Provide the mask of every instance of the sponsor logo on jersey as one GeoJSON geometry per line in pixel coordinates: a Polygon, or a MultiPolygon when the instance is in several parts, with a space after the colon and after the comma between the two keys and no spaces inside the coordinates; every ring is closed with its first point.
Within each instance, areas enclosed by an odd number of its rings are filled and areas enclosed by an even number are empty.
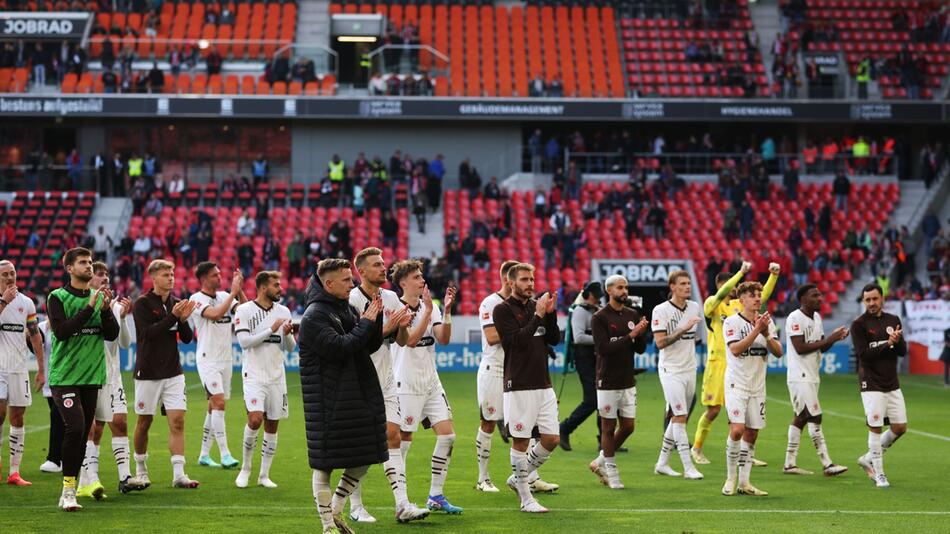
{"type": "Polygon", "coordinates": [[[416,347],[426,347],[431,346],[435,344],[435,340],[433,337],[429,336],[424,336],[426,337],[421,338],[419,342],[417,343],[416,347]]]}
{"type": "Polygon", "coordinates": [[[277,344],[281,343],[281,336],[277,334],[272,334],[263,342],[269,343],[273,343],[277,344]]]}
{"type": "Polygon", "coordinates": [[[92,327],[84,327],[79,331],[78,335],[101,335],[101,328],[97,326],[92,327]]]}
{"type": "Polygon", "coordinates": [[[24,332],[25,328],[24,325],[20,324],[5,323],[0,326],[0,330],[7,332],[24,332]]]}
{"type": "Polygon", "coordinates": [[[217,324],[230,324],[231,322],[231,317],[227,315],[215,321],[213,321],[217,324]]]}

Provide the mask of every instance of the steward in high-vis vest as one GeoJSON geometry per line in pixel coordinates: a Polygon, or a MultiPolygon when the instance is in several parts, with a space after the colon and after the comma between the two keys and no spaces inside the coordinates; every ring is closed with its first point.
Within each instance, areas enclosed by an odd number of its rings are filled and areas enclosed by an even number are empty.
{"type": "Polygon", "coordinates": [[[334,154],[332,158],[328,163],[328,176],[333,183],[340,183],[344,180],[346,167],[345,163],[338,154],[334,154]]]}

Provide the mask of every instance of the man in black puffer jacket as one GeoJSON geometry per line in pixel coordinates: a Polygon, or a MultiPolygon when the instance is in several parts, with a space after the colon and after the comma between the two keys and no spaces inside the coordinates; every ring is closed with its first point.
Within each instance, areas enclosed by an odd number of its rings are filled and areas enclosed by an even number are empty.
{"type": "Polygon", "coordinates": [[[372,301],[362,316],[347,302],[353,284],[349,262],[341,259],[327,259],[320,262],[308,288],[307,309],[301,322],[299,337],[301,379],[309,463],[313,471],[313,494],[325,532],[352,532],[341,517],[344,502],[371,465],[388,460],[385,406],[375,368],[370,356],[382,344],[382,301],[378,298],[372,301]],[[345,469],[331,501],[330,476],[333,469],[345,469]]]}

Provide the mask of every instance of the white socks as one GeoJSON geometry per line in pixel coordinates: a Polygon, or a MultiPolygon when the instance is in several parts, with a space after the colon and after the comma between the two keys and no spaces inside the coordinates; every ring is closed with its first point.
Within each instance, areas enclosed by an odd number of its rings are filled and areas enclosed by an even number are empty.
{"type": "Polygon", "coordinates": [[[679,454],[685,470],[689,471],[694,469],[690,454],[690,448],[687,436],[685,423],[677,423],[671,422],[669,426],[672,430],[675,446],[679,454]]]}
{"type": "MultiPolygon", "coordinates": [[[[801,429],[793,425],[789,425],[788,430],[788,442],[785,463],[786,468],[797,466],[797,455],[800,443],[801,435],[801,429]]],[[[811,432],[811,424],[809,424],[809,429],[811,432]]],[[[813,439],[814,441],[814,434],[812,434],[813,439]]]]}
{"type": "Polygon", "coordinates": [[[129,437],[112,437],[111,444],[117,467],[119,480],[123,481],[131,477],[129,457],[129,437]]]}
{"type": "Polygon", "coordinates": [[[15,427],[11,425],[9,431],[10,470],[9,474],[13,474],[18,473],[24,450],[25,427],[15,427]]]}
{"type": "Polygon", "coordinates": [[[739,482],[740,486],[747,484],[749,484],[752,465],[752,459],[754,456],[754,444],[747,443],[744,439],[740,441],[738,466],[739,472],[739,482]]]}
{"type": "Polygon", "coordinates": [[[211,425],[214,437],[218,445],[220,456],[230,456],[230,453],[227,442],[227,436],[225,428],[225,412],[222,410],[213,410],[211,413],[211,425]]]}
{"type": "Polygon", "coordinates": [[[479,473],[477,482],[481,482],[490,479],[489,472],[489,461],[491,449],[492,438],[492,434],[486,433],[479,428],[476,439],[476,448],[479,473]]]}
{"type": "Polygon", "coordinates": [[[533,500],[528,484],[527,478],[529,467],[528,460],[526,452],[522,452],[512,448],[510,451],[510,459],[515,482],[516,489],[521,501],[522,507],[533,500]]]}
{"type": "Polygon", "coordinates": [[[136,464],[136,475],[139,476],[148,474],[148,469],[146,464],[148,457],[147,453],[142,454],[134,453],[134,460],[136,464]]]}
{"type": "Polygon", "coordinates": [[[552,451],[549,451],[541,445],[539,440],[527,453],[527,458],[529,470],[531,472],[536,472],[545,462],[549,457],[552,451]]]}
{"type": "Polygon", "coordinates": [[[436,442],[431,459],[431,481],[429,495],[433,497],[442,495],[453,446],[456,435],[454,434],[440,435],[436,436],[436,442]]]}
{"type": "Polygon", "coordinates": [[[184,470],[185,461],[185,457],[181,455],[171,455],[171,461],[173,469],[173,480],[177,479],[185,475],[184,470]]]}
{"type": "Polygon", "coordinates": [[[359,483],[368,470],[369,466],[362,466],[358,467],[345,469],[342,474],[339,482],[332,498],[331,505],[332,514],[337,515],[341,514],[346,500],[359,485],[359,483]]]}
{"type": "Polygon", "coordinates": [[[405,459],[406,459],[410,448],[411,448],[412,443],[411,441],[407,441],[403,440],[405,441],[401,441],[400,446],[401,456],[405,459]]]}
{"type": "Polygon", "coordinates": [[[734,441],[731,437],[727,435],[726,450],[727,480],[735,480],[737,476],[737,472],[740,452],[740,446],[738,441],[734,441]]]}
{"type": "Polygon", "coordinates": [[[896,435],[889,429],[882,434],[881,442],[882,448],[885,450],[890,448],[893,444],[900,436],[896,435]]]}
{"type": "Polygon", "coordinates": [[[675,445],[675,441],[673,433],[673,425],[669,424],[664,433],[661,449],[657,464],[660,465],[668,465],[670,454],[675,445]]]}
{"type": "Polygon", "coordinates": [[[826,468],[832,464],[823,433],[820,424],[812,423],[808,423],[808,430],[823,468],[826,468]]]}
{"type": "Polygon", "coordinates": [[[212,420],[211,413],[206,413],[203,428],[203,433],[200,454],[201,457],[210,455],[213,437],[212,420]]]}
{"type": "Polygon", "coordinates": [[[256,449],[260,429],[252,430],[245,424],[242,445],[242,463],[241,470],[250,473],[252,468],[253,454],[256,449]]]}
{"type": "Polygon", "coordinates": [[[265,431],[263,435],[262,448],[262,460],[259,479],[265,479],[269,478],[269,471],[276,452],[278,437],[277,433],[268,433],[265,431]]]}
{"type": "Polygon", "coordinates": [[[331,501],[332,497],[329,486],[330,476],[330,471],[314,470],[312,477],[312,490],[315,504],[317,507],[324,530],[334,525],[332,514],[331,501]]]}
{"type": "MultiPolygon", "coordinates": [[[[408,503],[405,461],[401,449],[389,449],[389,459],[383,463],[384,472],[390,483],[397,509],[408,503]]],[[[353,507],[352,495],[351,497],[351,511],[353,507]]]]}
{"type": "Polygon", "coordinates": [[[99,481],[98,471],[99,463],[99,446],[95,444],[92,440],[87,440],[86,444],[84,461],[81,468],[80,475],[79,485],[82,486],[88,485],[99,481]]]}
{"type": "Polygon", "coordinates": [[[876,475],[880,475],[884,473],[883,466],[883,458],[882,435],[880,434],[869,431],[868,438],[869,457],[870,457],[872,466],[876,475]]]}

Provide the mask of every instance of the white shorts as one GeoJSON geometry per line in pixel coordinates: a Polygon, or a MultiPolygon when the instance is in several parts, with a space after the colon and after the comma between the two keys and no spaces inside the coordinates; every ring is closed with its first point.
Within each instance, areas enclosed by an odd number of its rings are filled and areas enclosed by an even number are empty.
{"type": "Polygon", "coordinates": [[[185,378],[183,374],[174,377],[158,380],[134,380],[135,398],[135,414],[140,415],[154,415],[160,403],[167,410],[176,410],[187,411],[187,404],[185,390],[185,378]]]}
{"type": "Polygon", "coordinates": [[[765,428],[765,396],[758,396],[748,395],[732,390],[727,390],[725,394],[725,407],[727,411],[728,419],[730,423],[744,424],[747,428],[757,430],[765,428]]]}
{"type": "Polygon", "coordinates": [[[395,384],[395,380],[390,369],[387,377],[380,377],[380,384],[383,395],[385,407],[387,423],[391,423],[397,425],[401,425],[402,421],[400,414],[399,400],[396,391],[395,384]]]}
{"type": "Polygon", "coordinates": [[[452,419],[451,409],[444,391],[440,385],[427,395],[398,394],[399,412],[401,416],[400,425],[402,432],[417,432],[420,421],[428,419],[430,427],[444,421],[452,419]]]}
{"type": "Polygon", "coordinates": [[[264,412],[266,420],[279,420],[288,418],[288,399],[286,382],[280,383],[261,383],[251,380],[245,379],[243,385],[244,400],[248,412],[264,412]]]}
{"type": "Polygon", "coordinates": [[[807,408],[809,415],[814,416],[822,415],[822,412],[818,397],[820,383],[794,382],[789,382],[788,387],[794,414],[799,416],[807,408]]]}
{"type": "Polygon", "coordinates": [[[226,400],[230,398],[231,394],[231,381],[233,365],[231,361],[219,361],[218,360],[199,360],[196,365],[200,379],[205,390],[209,397],[215,395],[223,394],[226,400]]]}
{"type": "Polygon", "coordinates": [[[498,374],[491,371],[485,371],[480,367],[477,374],[477,398],[480,410],[481,419],[487,421],[500,421],[504,419],[504,396],[503,385],[504,379],[502,374],[498,374]]]}
{"type": "Polygon", "coordinates": [[[861,392],[862,401],[864,406],[868,426],[873,427],[882,427],[885,423],[885,418],[888,420],[886,424],[907,424],[907,419],[906,408],[904,399],[901,389],[887,392],[871,391],[861,392]]]}
{"type": "Polygon", "coordinates": [[[32,403],[32,398],[30,388],[30,378],[28,372],[22,373],[9,373],[0,372],[0,400],[6,401],[7,405],[13,407],[29,407],[32,403]]]}
{"type": "Polygon", "coordinates": [[[540,434],[555,435],[559,434],[559,423],[557,407],[557,399],[553,388],[504,392],[504,410],[510,435],[516,438],[531,438],[533,427],[538,426],[540,434]]]}
{"type": "Polygon", "coordinates": [[[123,385],[116,385],[104,384],[99,391],[97,402],[95,417],[95,421],[108,422],[112,422],[115,414],[127,414],[127,404],[123,385]]]}
{"type": "Polygon", "coordinates": [[[660,380],[667,406],[672,412],[674,416],[684,416],[688,414],[689,408],[695,393],[696,379],[696,373],[681,373],[677,374],[660,374],[660,380]]]}
{"type": "Polygon", "coordinates": [[[625,418],[636,418],[637,396],[637,391],[635,386],[629,388],[613,390],[597,390],[597,400],[598,410],[600,417],[610,419],[615,419],[619,416],[625,418]]]}

